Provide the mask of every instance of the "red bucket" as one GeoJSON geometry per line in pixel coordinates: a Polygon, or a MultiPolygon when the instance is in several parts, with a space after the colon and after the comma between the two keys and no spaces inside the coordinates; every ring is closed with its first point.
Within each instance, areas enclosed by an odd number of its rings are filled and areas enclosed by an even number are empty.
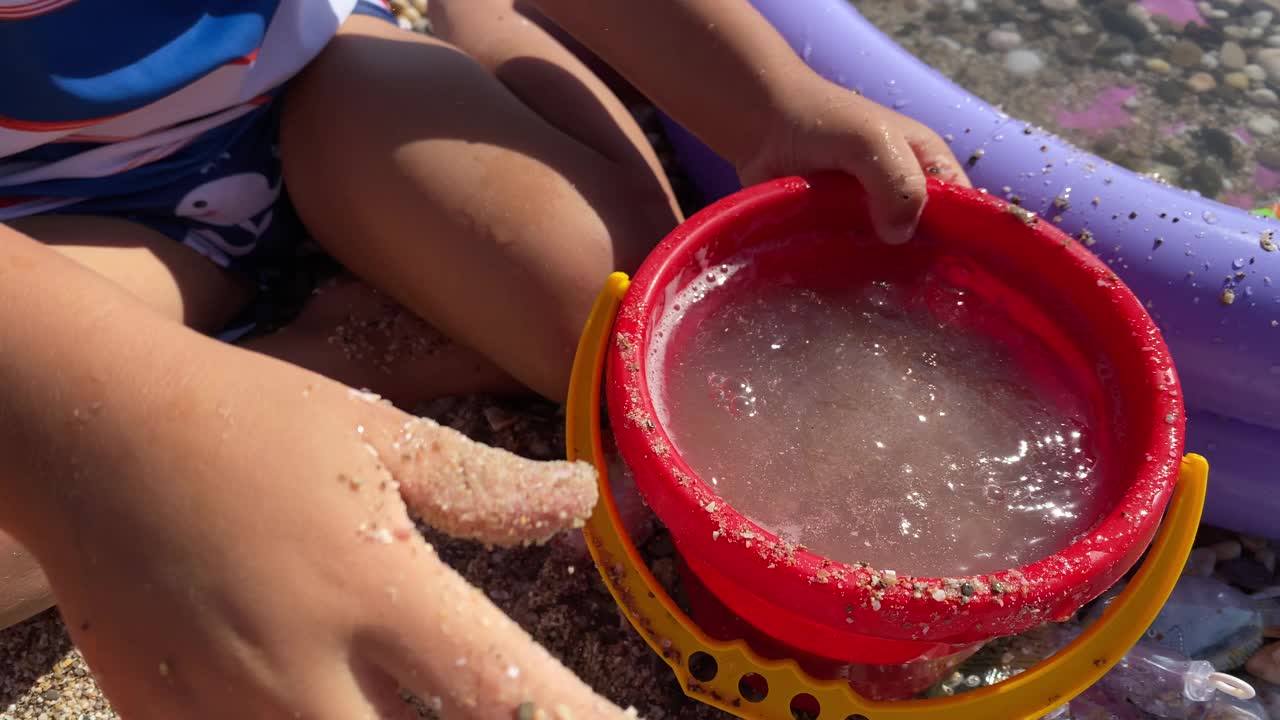
{"type": "Polygon", "coordinates": [[[814,674],[847,676],[862,695],[883,699],[908,697],[929,685],[987,639],[1023,632],[1047,620],[1063,620],[1108,588],[1134,564],[1150,542],[1174,486],[1183,449],[1183,406],[1173,365],[1158,330],[1137,299],[1101,261],[1050,224],[981,192],[931,181],[918,236],[905,246],[889,246],[875,239],[861,188],[844,175],[822,175],[807,179],[787,178],[749,188],[710,206],[679,227],[652,252],[634,278],[620,308],[606,360],[608,412],[619,449],[647,503],[669,529],[689,572],[684,573],[696,620],[712,635],[744,637],[763,655],[794,657],[814,674]],[[753,282],[784,276],[830,287],[871,271],[909,272],[943,256],[964,257],[982,270],[995,301],[1016,296],[1036,310],[1015,316],[1041,337],[1054,337],[1060,360],[1096,409],[1095,427],[1108,428],[1099,455],[1106,464],[1108,509],[1090,530],[1061,552],[1023,567],[977,576],[940,578],[885,576],[872,567],[841,564],[788,544],[728,506],[680,457],[661,423],[651,391],[652,353],[679,340],[656,344],[658,324],[679,291],[742,250],[769,248],[753,282]]]}

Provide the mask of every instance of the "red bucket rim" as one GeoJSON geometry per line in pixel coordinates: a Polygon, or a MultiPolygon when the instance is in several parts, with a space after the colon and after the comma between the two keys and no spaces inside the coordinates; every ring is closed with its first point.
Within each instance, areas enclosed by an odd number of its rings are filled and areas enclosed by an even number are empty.
{"type": "MultiPolygon", "coordinates": [[[[1083,273],[1114,286],[1112,310],[1140,339],[1133,342],[1148,358],[1141,366],[1153,382],[1173,380],[1169,392],[1149,393],[1151,417],[1169,418],[1167,432],[1156,428],[1143,438],[1146,447],[1125,449],[1159,460],[1143,465],[1103,519],[1082,537],[1058,553],[1017,568],[979,575],[944,578],[896,575],[896,580],[869,565],[840,563],[788,544],[733,509],[685,463],[661,425],[645,378],[650,327],[648,309],[659,299],[671,269],[682,266],[690,252],[719,229],[757,212],[776,212],[820,187],[861,194],[861,189],[845,176],[821,175],[808,178],[788,177],[748,188],[703,209],[671,233],[649,256],[635,276],[619,310],[608,355],[610,419],[627,463],[649,462],[654,483],[636,479],[647,501],[669,527],[677,513],[681,522],[671,530],[678,543],[695,546],[700,558],[746,584],[754,573],[769,571],[769,582],[752,584],[753,593],[784,608],[797,597],[817,594],[832,602],[800,610],[835,629],[909,641],[962,643],[1015,633],[1075,611],[1107,587],[1081,581],[1103,575],[1114,581],[1134,564],[1155,532],[1175,483],[1183,448],[1184,412],[1172,360],[1155,323],[1132,293],[1102,261],[1045,220],[1020,223],[1031,230],[1021,242],[1041,243],[1059,272],[1083,273]],[[744,544],[756,552],[742,553],[744,544]]],[[[930,226],[931,213],[959,210],[1010,214],[1010,205],[981,191],[931,181],[922,227],[930,226]]]]}

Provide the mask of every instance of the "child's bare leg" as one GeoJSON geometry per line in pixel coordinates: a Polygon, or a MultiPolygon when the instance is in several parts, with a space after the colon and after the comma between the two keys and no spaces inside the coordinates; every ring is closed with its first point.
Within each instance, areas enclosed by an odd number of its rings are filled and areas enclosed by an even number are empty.
{"type": "Polygon", "coordinates": [[[452,45],[403,32],[368,17],[353,17],[326,50],[290,88],[283,120],[282,153],[291,196],[314,237],[357,275],[386,292],[466,346],[476,349],[527,385],[552,398],[562,398],[578,334],[595,294],[609,270],[634,268],[650,248],[678,221],[676,206],[639,131],[619,103],[569,54],[533,24],[526,24],[505,2],[432,0],[432,18],[446,37],[471,47],[479,61],[452,45]]]}
{"type": "Polygon", "coordinates": [[[517,392],[522,387],[480,354],[453,341],[397,303],[359,281],[343,280],[319,289],[297,319],[275,333],[243,342],[243,347],[298,365],[356,388],[369,389],[410,412],[420,403],[442,395],[517,392]]]}

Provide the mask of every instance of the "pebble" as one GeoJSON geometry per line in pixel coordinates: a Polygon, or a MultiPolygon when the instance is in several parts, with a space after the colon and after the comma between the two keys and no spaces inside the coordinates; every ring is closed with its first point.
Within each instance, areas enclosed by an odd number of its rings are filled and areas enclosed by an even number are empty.
{"type": "MultiPolygon", "coordinates": [[[[1121,9],[1109,4],[1103,4],[1097,8],[1097,14],[1104,28],[1110,32],[1126,36],[1132,40],[1139,41],[1145,39],[1151,34],[1146,22],[1121,9]]],[[[1129,7],[1140,7],[1135,4],[1129,7]]]]}
{"type": "Polygon", "coordinates": [[[1201,60],[1201,66],[1207,70],[1214,70],[1219,68],[1219,61],[1216,55],[1212,53],[1205,53],[1201,60]]]}
{"type": "Polygon", "coordinates": [[[1217,560],[1215,553],[1209,547],[1199,547],[1192,550],[1189,554],[1182,574],[1197,577],[1210,577],[1213,573],[1217,560]]]}
{"type": "Polygon", "coordinates": [[[1280,48],[1280,34],[1272,35],[1266,38],[1265,42],[1267,46],[1275,48],[1280,48]]]}
{"type": "Polygon", "coordinates": [[[1253,29],[1243,27],[1234,25],[1229,25],[1222,28],[1222,33],[1227,37],[1237,40],[1244,40],[1249,38],[1253,29]]]}
{"type": "Polygon", "coordinates": [[[1216,197],[1222,190],[1224,182],[1220,172],[1207,162],[1201,162],[1191,168],[1186,175],[1184,185],[1189,185],[1191,189],[1198,190],[1204,197],[1216,197]]]}
{"type": "Polygon", "coordinates": [[[1270,683],[1280,684],[1280,643],[1272,643],[1261,648],[1250,657],[1246,664],[1246,669],[1252,674],[1270,683]]]}
{"type": "Polygon", "coordinates": [[[1180,39],[1171,46],[1169,58],[1173,65],[1186,68],[1198,67],[1202,61],[1204,53],[1200,46],[1188,39],[1180,39]]]}
{"type": "Polygon", "coordinates": [[[1246,551],[1254,553],[1263,548],[1269,547],[1269,540],[1256,536],[1244,534],[1236,536],[1246,551]]]}
{"type": "Polygon", "coordinates": [[[1225,540],[1212,544],[1207,548],[1213,551],[1218,562],[1225,562],[1240,557],[1243,551],[1243,547],[1239,541],[1233,539],[1231,540],[1225,540]]]}
{"type": "Polygon", "coordinates": [[[1048,11],[1058,13],[1069,13],[1078,9],[1079,5],[1078,0],[1041,0],[1041,6],[1048,11]]]}
{"type": "MultiPolygon", "coordinates": [[[[1229,167],[1233,162],[1235,150],[1235,141],[1231,134],[1215,127],[1204,127],[1194,131],[1192,135],[1198,144],[1210,153],[1221,159],[1229,167]]],[[[1238,556],[1240,552],[1236,551],[1234,556],[1238,556]]],[[[1219,557],[1219,560],[1231,558],[1219,557]]],[[[1225,542],[1234,542],[1234,540],[1222,541],[1225,542]]]]}
{"type": "Polygon", "coordinates": [[[1205,72],[1196,72],[1187,79],[1187,85],[1193,92],[1202,93],[1212,90],[1218,85],[1213,76],[1205,72]]]}
{"type": "Polygon", "coordinates": [[[1275,551],[1269,548],[1261,548],[1255,552],[1255,557],[1270,573],[1274,574],[1276,567],[1277,557],[1275,551]]]}
{"type": "Polygon", "coordinates": [[[1167,74],[1172,70],[1171,65],[1165,60],[1158,58],[1150,58],[1145,61],[1145,67],[1150,71],[1162,74],[1167,74]]]}
{"type": "Polygon", "coordinates": [[[1251,100],[1261,105],[1270,106],[1276,105],[1280,100],[1280,96],[1275,91],[1268,88],[1258,88],[1249,92],[1248,95],[1251,100]]]}
{"type": "Polygon", "coordinates": [[[1223,81],[1226,86],[1241,90],[1248,90],[1250,83],[1248,76],[1241,72],[1230,72],[1223,75],[1223,81]]]}
{"type": "Polygon", "coordinates": [[[1268,168],[1276,170],[1280,170],[1280,147],[1268,147],[1258,151],[1255,156],[1258,162],[1268,168]]]}
{"type": "Polygon", "coordinates": [[[1266,80],[1268,76],[1268,72],[1261,66],[1256,64],[1246,64],[1242,71],[1252,81],[1260,83],[1266,80]]]}
{"type": "Polygon", "coordinates": [[[1250,19],[1250,24],[1256,27],[1263,28],[1269,27],[1273,21],[1275,16],[1274,11],[1264,9],[1254,12],[1250,19]]]}
{"type": "Polygon", "coordinates": [[[1247,128],[1252,132],[1262,135],[1270,135],[1276,133],[1280,128],[1280,120],[1269,114],[1264,115],[1254,115],[1249,118],[1246,124],[1247,128]]]}
{"type": "Polygon", "coordinates": [[[1217,569],[1225,580],[1229,583],[1250,592],[1256,592],[1270,586],[1273,574],[1260,562],[1254,559],[1245,557],[1238,557],[1221,564],[1217,569]]]}
{"type": "Polygon", "coordinates": [[[1032,50],[1026,49],[1015,49],[1008,52],[1005,58],[1005,67],[1011,74],[1024,77],[1034,75],[1042,69],[1044,64],[1039,54],[1032,50]]]}
{"type": "Polygon", "coordinates": [[[1280,47],[1272,47],[1258,49],[1255,54],[1255,61],[1265,72],[1268,77],[1276,81],[1280,81],[1280,47]]]}
{"type": "Polygon", "coordinates": [[[1021,35],[1015,31],[997,28],[992,30],[987,34],[986,39],[987,45],[993,49],[1000,51],[1008,51],[1020,47],[1023,41],[1021,35]]]}
{"type": "Polygon", "coordinates": [[[1223,44],[1219,54],[1221,65],[1225,68],[1232,70],[1241,70],[1247,63],[1247,57],[1242,47],[1237,43],[1233,41],[1228,41],[1223,44]]]}

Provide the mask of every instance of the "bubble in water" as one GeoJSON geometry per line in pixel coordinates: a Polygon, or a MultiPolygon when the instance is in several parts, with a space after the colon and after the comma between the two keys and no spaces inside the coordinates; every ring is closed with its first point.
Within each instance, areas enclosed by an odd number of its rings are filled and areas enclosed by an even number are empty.
{"type": "Polygon", "coordinates": [[[716,403],[734,417],[755,417],[758,413],[759,405],[755,390],[751,383],[747,379],[731,377],[714,372],[707,375],[707,381],[710,388],[712,397],[716,403]]]}
{"type": "Polygon", "coordinates": [[[1202,219],[1207,223],[1212,225],[1217,223],[1218,219],[1217,215],[1211,210],[1206,210],[1202,212],[1202,219]]]}

